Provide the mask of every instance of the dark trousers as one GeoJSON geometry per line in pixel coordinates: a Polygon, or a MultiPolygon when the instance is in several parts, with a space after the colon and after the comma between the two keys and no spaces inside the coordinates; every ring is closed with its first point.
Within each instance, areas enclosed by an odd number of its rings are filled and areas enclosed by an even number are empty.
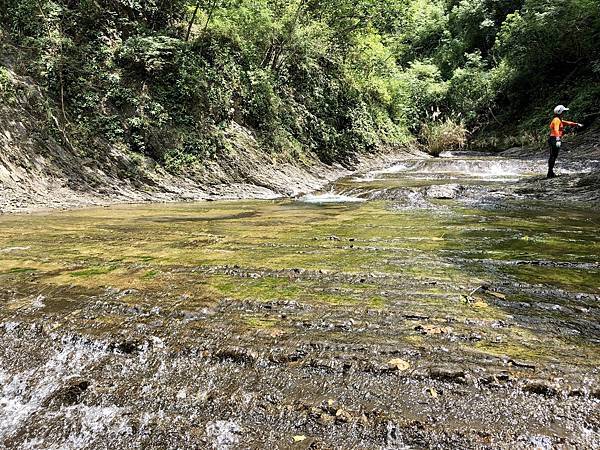
{"type": "Polygon", "coordinates": [[[556,137],[551,136],[549,139],[550,152],[550,156],[548,162],[548,175],[554,175],[554,171],[553,171],[555,164],[557,158],[559,153],[559,149],[556,144],[557,140],[556,141],[556,137]]]}

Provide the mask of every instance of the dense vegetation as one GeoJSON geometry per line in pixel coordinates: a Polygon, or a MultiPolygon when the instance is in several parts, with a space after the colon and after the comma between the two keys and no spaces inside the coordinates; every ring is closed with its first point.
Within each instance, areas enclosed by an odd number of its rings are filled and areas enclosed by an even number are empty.
{"type": "MultiPolygon", "coordinates": [[[[457,130],[456,139],[463,141],[467,131],[513,126],[512,135],[545,130],[549,107],[558,102],[569,103],[577,120],[590,123],[600,111],[600,5],[598,0],[297,0],[4,0],[0,5],[4,65],[21,74],[33,77],[47,93],[49,114],[57,118],[63,139],[81,143],[99,138],[152,156],[175,169],[217,155],[228,147],[226,133],[233,121],[254,131],[265,148],[277,154],[296,158],[310,150],[326,161],[344,161],[356,152],[368,150],[382,144],[399,144],[416,137],[435,146],[436,137],[457,130]]],[[[11,88],[6,69],[0,67],[0,90],[7,93],[11,88]]]]}

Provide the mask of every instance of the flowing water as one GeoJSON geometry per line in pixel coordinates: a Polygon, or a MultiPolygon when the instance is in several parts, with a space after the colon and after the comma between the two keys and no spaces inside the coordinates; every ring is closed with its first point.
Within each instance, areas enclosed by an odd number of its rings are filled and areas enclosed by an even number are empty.
{"type": "Polygon", "coordinates": [[[404,161],[393,167],[342,180],[329,190],[292,200],[242,201],[104,208],[0,218],[0,447],[26,449],[301,448],[592,448],[600,446],[600,323],[600,213],[580,203],[537,201],[511,193],[510,187],[520,179],[538,177],[544,162],[446,153],[445,158],[404,161]]]}

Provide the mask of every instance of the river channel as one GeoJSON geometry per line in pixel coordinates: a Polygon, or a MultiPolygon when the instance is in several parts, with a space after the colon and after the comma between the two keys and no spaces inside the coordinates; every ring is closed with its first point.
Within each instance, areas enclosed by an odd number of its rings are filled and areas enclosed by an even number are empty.
{"type": "Polygon", "coordinates": [[[519,448],[600,448],[600,212],[584,203],[523,197],[511,187],[523,180],[541,178],[544,161],[445,153],[443,158],[407,160],[387,169],[351,176],[320,192],[293,199],[126,206],[0,217],[0,447],[22,449],[310,448],[314,449],[519,448]]]}

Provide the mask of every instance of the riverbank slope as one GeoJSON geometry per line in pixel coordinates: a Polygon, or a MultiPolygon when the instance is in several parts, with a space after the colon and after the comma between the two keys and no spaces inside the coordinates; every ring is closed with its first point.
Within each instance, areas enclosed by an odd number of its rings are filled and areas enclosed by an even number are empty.
{"type": "Polygon", "coordinates": [[[0,103],[0,213],[15,212],[29,212],[42,209],[59,209],[127,203],[163,202],[250,198],[271,198],[293,196],[318,189],[330,182],[355,171],[384,166],[407,157],[426,157],[423,153],[412,147],[380,148],[368,154],[358,155],[351,161],[325,164],[310,152],[300,155],[275,155],[263,150],[252,130],[232,122],[224,134],[227,143],[226,150],[203,163],[175,173],[169,171],[151,157],[109,144],[99,139],[88,144],[88,149],[72,145],[69,136],[62,133],[58,118],[50,117],[55,126],[50,126],[41,106],[45,100],[39,88],[33,81],[12,73],[13,82],[17,87],[13,101],[0,103]]]}

